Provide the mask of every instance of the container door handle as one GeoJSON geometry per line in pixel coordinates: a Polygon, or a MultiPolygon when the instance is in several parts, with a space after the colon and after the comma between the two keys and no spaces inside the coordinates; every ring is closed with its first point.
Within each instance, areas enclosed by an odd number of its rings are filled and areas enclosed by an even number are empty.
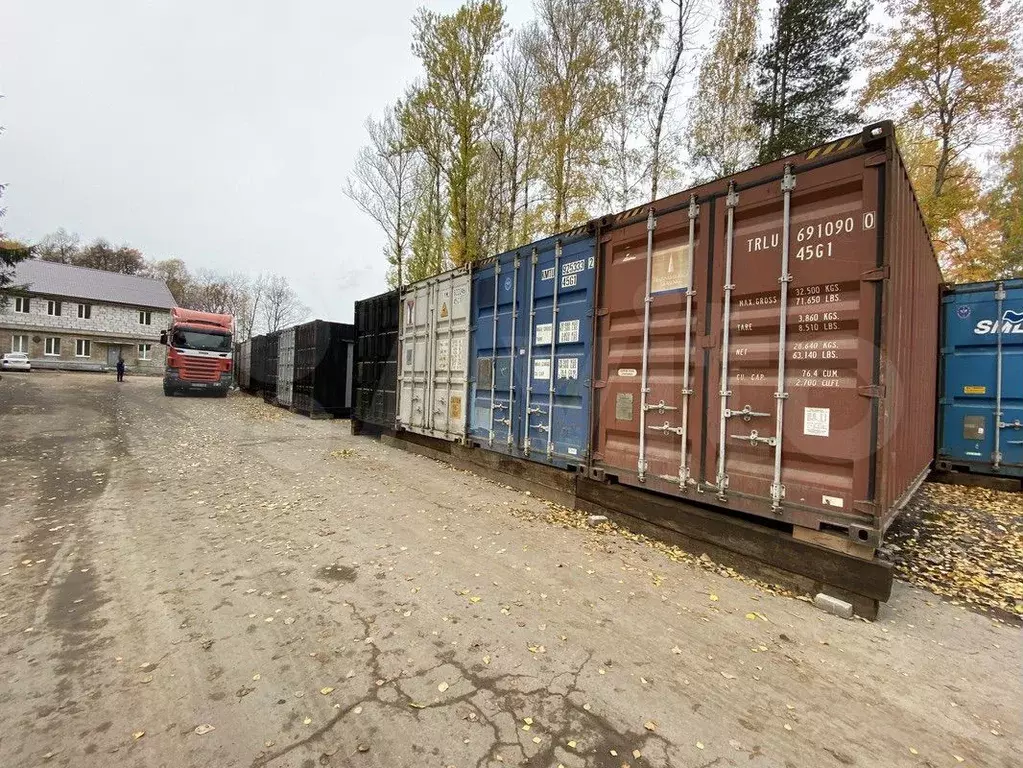
{"type": "Polygon", "coordinates": [[[678,407],[666,405],[663,399],[657,404],[644,404],[643,408],[647,411],[656,411],[662,414],[668,411],[677,411],[678,407]]]}
{"type": "Polygon", "coordinates": [[[770,413],[762,412],[756,412],[752,410],[750,405],[746,404],[742,410],[735,410],[725,409],[725,418],[739,417],[748,422],[753,417],[767,417],[771,415],[770,413]]]}
{"type": "Polygon", "coordinates": [[[657,431],[667,434],[668,433],[673,433],[678,435],[682,435],[683,431],[682,427],[673,427],[668,422],[664,422],[662,426],[647,426],[648,430],[657,431]]]}
{"type": "Polygon", "coordinates": [[[766,437],[760,436],[757,430],[752,430],[749,435],[730,435],[731,438],[746,441],[755,446],[760,442],[773,447],[777,445],[777,439],[774,437],[766,437]]]}

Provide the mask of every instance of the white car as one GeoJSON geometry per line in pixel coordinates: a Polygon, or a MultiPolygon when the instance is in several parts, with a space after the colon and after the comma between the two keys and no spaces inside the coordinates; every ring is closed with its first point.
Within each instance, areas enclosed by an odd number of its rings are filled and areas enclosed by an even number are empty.
{"type": "Polygon", "coordinates": [[[20,352],[5,353],[0,361],[0,370],[7,371],[31,371],[31,364],[26,353],[20,352]]]}

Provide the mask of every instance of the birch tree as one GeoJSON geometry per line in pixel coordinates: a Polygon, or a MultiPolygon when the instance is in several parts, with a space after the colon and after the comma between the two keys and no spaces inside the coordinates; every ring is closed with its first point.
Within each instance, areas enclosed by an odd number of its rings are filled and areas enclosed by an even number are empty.
{"type": "Polygon", "coordinates": [[[635,200],[641,185],[645,188],[645,180],[648,164],[644,145],[644,119],[649,113],[655,94],[651,81],[651,70],[661,30],[660,4],[655,0],[599,0],[597,7],[602,17],[607,39],[607,53],[605,64],[613,88],[609,97],[609,114],[601,173],[600,196],[605,206],[615,210],[627,209],[635,200]]]}
{"type": "Polygon", "coordinates": [[[712,46],[702,60],[688,131],[691,158],[701,178],[706,180],[731,175],[754,164],[757,156],[758,129],[753,120],[753,64],[756,54],[757,21],[759,10],[759,0],[724,0],[716,26],[712,46]]]}
{"type": "Polygon", "coordinates": [[[658,199],[661,181],[669,164],[669,158],[679,142],[670,142],[667,137],[674,97],[678,90],[686,68],[686,54],[693,48],[694,40],[702,21],[703,0],[671,0],[672,10],[666,24],[668,31],[668,41],[663,49],[664,61],[659,74],[653,85],[653,113],[650,123],[650,199],[658,199]]]}
{"type": "Polygon", "coordinates": [[[538,148],[540,152],[540,175],[548,196],[545,205],[549,230],[558,231],[587,219],[587,206],[596,191],[595,173],[603,146],[604,131],[614,92],[606,70],[607,41],[603,26],[593,11],[593,5],[585,0],[537,0],[535,7],[537,16],[535,37],[530,40],[529,55],[535,65],[540,85],[538,95],[538,148]]]}
{"type": "Polygon", "coordinates": [[[387,108],[379,121],[371,118],[365,123],[370,143],[359,150],[352,173],[344,187],[345,194],[380,226],[386,238],[384,253],[389,266],[388,282],[391,287],[400,287],[406,279],[404,267],[408,257],[409,243],[423,195],[420,183],[422,159],[400,119],[403,108],[401,102],[387,108]]]}
{"type": "Polygon", "coordinates": [[[455,13],[446,15],[422,9],[414,19],[415,35],[412,49],[424,67],[425,79],[415,90],[407,112],[410,126],[421,131],[430,124],[440,132],[434,137],[417,134],[421,145],[431,141],[440,147],[439,161],[447,185],[450,257],[456,266],[482,257],[482,227],[487,225],[483,213],[486,192],[481,171],[482,155],[492,128],[494,93],[492,78],[493,59],[505,32],[503,4],[497,0],[468,0],[455,13]]]}

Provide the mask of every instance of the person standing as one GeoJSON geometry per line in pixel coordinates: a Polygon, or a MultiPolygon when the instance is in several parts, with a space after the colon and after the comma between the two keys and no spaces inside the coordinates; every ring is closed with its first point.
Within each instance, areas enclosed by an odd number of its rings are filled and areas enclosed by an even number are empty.
{"type": "Polygon", "coordinates": [[[123,357],[119,357],[116,365],[117,377],[117,382],[123,382],[124,378],[125,367],[125,363],[123,357]]]}

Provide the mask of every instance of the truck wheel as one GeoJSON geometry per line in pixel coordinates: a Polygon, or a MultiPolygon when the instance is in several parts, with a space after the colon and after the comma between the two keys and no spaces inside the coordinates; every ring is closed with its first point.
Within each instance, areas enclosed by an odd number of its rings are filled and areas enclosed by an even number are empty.
{"type": "Polygon", "coordinates": [[[165,385],[163,388],[164,394],[165,396],[170,397],[174,394],[173,390],[169,387],[165,385]]]}

